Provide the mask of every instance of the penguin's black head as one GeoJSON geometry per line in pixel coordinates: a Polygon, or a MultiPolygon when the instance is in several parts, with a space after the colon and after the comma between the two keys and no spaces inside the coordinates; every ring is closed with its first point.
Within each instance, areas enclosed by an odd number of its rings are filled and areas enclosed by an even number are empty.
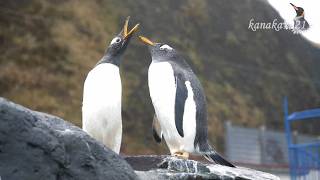
{"type": "Polygon", "coordinates": [[[133,34],[137,31],[139,24],[136,24],[129,32],[128,30],[128,26],[129,18],[131,17],[127,17],[123,28],[119,34],[113,38],[109,46],[106,51],[106,54],[109,56],[113,57],[117,57],[121,55],[125,50],[133,34]]]}
{"type": "Polygon", "coordinates": [[[166,44],[162,43],[155,43],[148,39],[148,38],[141,36],[139,36],[139,39],[144,43],[148,45],[149,45],[149,50],[151,54],[153,60],[154,59],[161,59],[165,60],[167,56],[168,57],[172,57],[176,55],[177,55],[177,53],[173,48],[166,44]]]}
{"type": "Polygon", "coordinates": [[[290,4],[292,5],[296,12],[296,16],[304,16],[304,9],[302,7],[298,7],[294,5],[291,3],[290,4]]]}

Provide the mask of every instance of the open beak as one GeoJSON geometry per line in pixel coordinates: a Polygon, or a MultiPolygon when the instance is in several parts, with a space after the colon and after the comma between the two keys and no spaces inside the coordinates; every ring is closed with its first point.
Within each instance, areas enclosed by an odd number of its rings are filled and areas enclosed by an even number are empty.
{"type": "Polygon", "coordinates": [[[291,3],[290,3],[296,11],[298,10],[297,6],[296,6],[291,3]]]}
{"type": "Polygon", "coordinates": [[[130,17],[131,16],[128,16],[125,22],[123,29],[123,35],[124,39],[127,39],[132,36],[132,34],[138,30],[139,24],[136,24],[128,33],[128,25],[130,17]]]}
{"type": "Polygon", "coordinates": [[[155,43],[153,42],[149,39],[143,36],[139,36],[140,41],[141,41],[146,44],[148,45],[155,46],[155,43]]]}

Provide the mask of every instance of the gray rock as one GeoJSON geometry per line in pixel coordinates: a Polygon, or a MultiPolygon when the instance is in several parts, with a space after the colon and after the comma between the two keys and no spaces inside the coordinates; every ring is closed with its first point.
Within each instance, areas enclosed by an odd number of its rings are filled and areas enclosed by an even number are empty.
{"type": "Polygon", "coordinates": [[[0,97],[0,179],[5,180],[86,180],[103,180],[138,179],[132,168],[118,155],[90,137],[80,129],[61,119],[44,113],[36,112],[15,104],[0,97]]]}
{"type": "Polygon", "coordinates": [[[241,180],[279,180],[279,178],[271,174],[242,167],[238,167],[234,168],[213,164],[209,164],[192,160],[185,160],[170,156],[157,156],[150,155],[146,156],[132,156],[124,157],[127,161],[136,171],[141,180],[149,180],[182,179],[215,179],[219,180],[221,179],[226,180],[230,179],[241,180]]]}

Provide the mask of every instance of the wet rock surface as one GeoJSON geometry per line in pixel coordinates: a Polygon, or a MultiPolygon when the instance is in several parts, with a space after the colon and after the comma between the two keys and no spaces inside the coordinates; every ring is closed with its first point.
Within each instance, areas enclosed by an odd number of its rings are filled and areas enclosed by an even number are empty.
{"type": "Polygon", "coordinates": [[[233,168],[219,165],[212,164],[208,164],[192,160],[187,160],[179,159],[175,157],[167,156],[159,156],[150,155],[146,156],[131,156],[125,157],[126,161],[135,169],[139,177],[143,180],[151,179],[152,180],[158,179],[162,180],[167,179],[215,179],[219,180],[221,179],[254,180],[279,180],[279,178],[271,174],[242,167],[233,168]]]}
{"type": "Polygon", "coordinates": [[[8,101],[0,97],[0,179],[7,180],[102,180],[106,179],[111,180],[120,180],[138,179],[138,177],[128,163],[121,157],[98,142],[93,139],[79,128],[57,117],[42,113],[33,111],[8,101]]]}

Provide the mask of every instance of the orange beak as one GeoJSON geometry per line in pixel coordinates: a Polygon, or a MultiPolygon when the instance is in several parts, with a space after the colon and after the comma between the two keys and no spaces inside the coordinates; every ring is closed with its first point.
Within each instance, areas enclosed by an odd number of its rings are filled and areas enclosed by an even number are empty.
{"type": "Polygon", "coordinates": [[[143,36],[139,36],[140,41],[141,41],[146,44],[148,45],[155,46],[155,43],[153,42],[149,39],[143,36]]]}
{"type": "Polygon", "coordinates": [[[123,33],[124,39],[126,39],[132,35],[132,34],[138,30],[139,24],[136,24],[128,33],[128,25],[130,17],[131,16],[128,16],[125,22],[123,29],[123,33]]]}

